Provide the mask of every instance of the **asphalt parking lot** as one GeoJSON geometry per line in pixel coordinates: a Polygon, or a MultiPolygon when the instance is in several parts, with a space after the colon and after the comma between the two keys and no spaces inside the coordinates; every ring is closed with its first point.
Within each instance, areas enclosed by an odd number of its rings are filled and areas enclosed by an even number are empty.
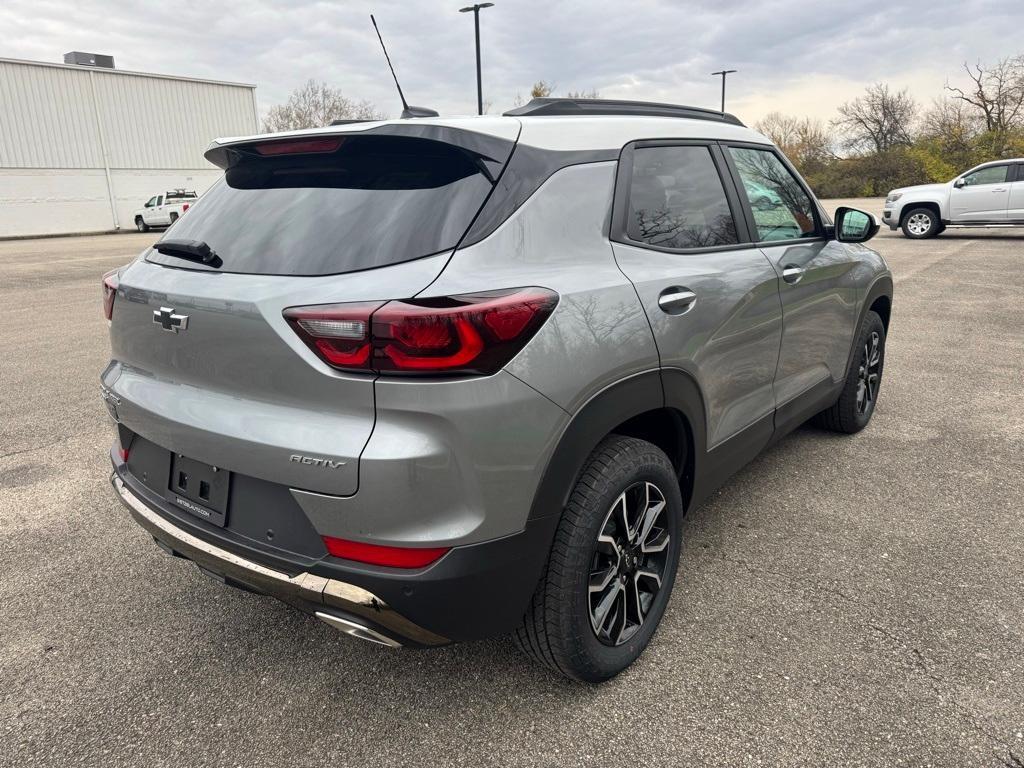
{"type": "Polygon", "coordinates": [[[685,522],[682,561],[671,605],[650,649],[633,668],[601,688],[567,683],[532,665],[503,639],[422,652],[394,651],[359,643],[277,602],[218,585],[185,562],[167,557],[128,517],[108,485],[111,426],[98,394],[97,378],[109,355],[98,278],[155,239],[155,233],[1,242],[0,299],[0,765],[488,766],[835,765],[1024,766],[1024,230],[950,230],[939,239],[913,243],[885,229],[872,244],[889,260],[897,284],[882,395],[871,427],[852,439],[803,428],[757,459],[685,522]]]}

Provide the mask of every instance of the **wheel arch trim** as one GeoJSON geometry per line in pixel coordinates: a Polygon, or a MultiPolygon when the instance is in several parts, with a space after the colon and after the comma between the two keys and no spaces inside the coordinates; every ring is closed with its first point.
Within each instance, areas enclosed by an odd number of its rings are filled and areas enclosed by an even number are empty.
{"type": "Polygon", "coordinates": [[[893,282],[891,274],[886,273],[877,277],[868,289],[861,306],[850,347],[846,370],[848,372],[853,361],[856,349],[859,331],[867,314],[878,299],[884,297],[888,299],[890,318],[883,318],[887,336],[891,319],[891,314],[893,294],[893,282]]]}
{"type": "MultiPolygon", "coordinates": [[[[591,397],[572,417],[560,435],[537,488],[529,514],[529,520],[561,514],[586,461],[603,438],[624,422],[646,413],[666,408],[678,411],[686,430],[686,454],[682,458],[682,480],[693,480],[685,476],[695,471],[692,467],[704,450],[704,402],[697,382],[688,373],[674,369],[650,369],[614,382],[591,397]],[[670,378],[672,382],[666,387],[665,378],[670,378]]],[[[687,501],[687,490],[684,486],[684,507],[687,501]]]]}
{"type": "Polygon", "coordinates": [[[941,224],[942,218],[942,205],[939,200],[928,199],[924,200],[908,201],[902,204],[900,211],[900,216],[897,225],[902,226],[904,222],[911,212],[919,208],[924,208],[930,210],[935,213],[941,224]]]}

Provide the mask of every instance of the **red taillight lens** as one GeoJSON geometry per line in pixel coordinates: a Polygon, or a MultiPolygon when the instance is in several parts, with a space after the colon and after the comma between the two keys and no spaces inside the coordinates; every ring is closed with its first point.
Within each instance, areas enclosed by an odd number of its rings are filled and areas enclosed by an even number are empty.
{"type": "Polygon", "coordinates": [[[287,309],[284,314],[300,336],[325,362],[337,369],[413,375],[462,374],[490,374],[496,372],[518,353],[552,312],[558,301],[557,294],[547,289],[532,287],[470,295],[373,303],[327,305],[287,309]]]}
{"type": "Polygon", "coordinates": [[[418,568],[427,566],[441,558],[450,548],[446,547],[414,548],[384,546],[346,540],[323,535],[323,540],[329,553],[335,557],[376,565],[400,568],[418,568]]]}
{"type": "Polygon", "coordinates": [[[112,314],[117,291],[119,283],[117,274],[118,270],[112,270],[104,275],[102,279],[103,301],[103,307],[105,316],[108,321],[112,319],[112,314]]]}
{"type": "Polygon", "coordinates": [[[344,137],[335,137],[331,138],[306,139],[287,141],[276,141],[257,144],[252,148],[259,154],[265,156],[274,156],[286,154],[324,153],[336,151],[344,141],[344,137]]]}
{"type": "Polygon", "coordinates": [[[307,345],[332,367],[348,370],[370,370],[371,345],[370,332],[370,319],[373,312],[381,306],[383,302],[370,302],[293,308],[285,310],[284,316],[307,345]]]}
{"type": "Polygon", "coordinates": [[[182,213],[186,212],[189,210],[190,204],[185,202],[182,206],[182,213]]]}

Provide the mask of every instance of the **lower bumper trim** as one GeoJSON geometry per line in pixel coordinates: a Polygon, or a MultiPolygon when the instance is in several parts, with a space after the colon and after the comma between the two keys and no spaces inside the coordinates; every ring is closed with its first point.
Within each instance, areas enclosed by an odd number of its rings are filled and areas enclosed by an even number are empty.
{"type": "Polygon", "coordinates": [[[293,576],[262,565],[205,541],[176,526],[148,507],[114,472],[110,480],[119,497],[137,523],[173,554],[189,559],[202,569],[217,574],[257,592],[273,596],[309,612],[338,629],[361,639],[393,647],[405,644],[400,639],[416,645],[433,646],[447,644],[449,640],[415,624],[395,611],[376,595],[356,585],[303,572],[293,576]],[[353,618],[348,619],[329,613],[332,608],[353,618]],[[366,619],[368,624],[364,625],[352,619],[366,619]],[[316,606],[324,606],[327,610],[316,610],[316,606]]]}

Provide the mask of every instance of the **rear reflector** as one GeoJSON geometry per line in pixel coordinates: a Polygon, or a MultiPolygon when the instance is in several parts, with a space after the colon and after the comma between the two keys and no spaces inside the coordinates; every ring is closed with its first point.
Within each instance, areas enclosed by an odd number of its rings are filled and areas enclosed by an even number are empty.
{"type": "Polygon", "coordinates": [[[336,151],[344,141],[344,137],[334,137],[332,138],[324,138],[267,142],[258,144],[253,147],[258,154],[265,156],[274,156],[286,154],[325,153],[336,151]]]}
{"type": "Polygon", "coordinates": [[[339,369],[369,371],[370,367],[371,344],[369,336],[369,324],[372,313],[381,306],[382,301],[339,305],[327,305],[286,309],[284,315],[301,338],[315,353],[331,366],[339,369]]]}
{"type": "Polygon", "coordinates": [[[323,540],[329,553],[335,557],[376,565],[399,568],[417,568],[424,567],[436,561],[449,551],[449,547],[413,548],[384,546],[351,541],[323,535],[323,540]]]}
{"type": "Polygon", "coordinates": [[[299,307],[285,310],[284,316],[307,345],[328,364],[338,369],[397,375],[487,375],[497,372],[521,350],[553,311],[558,301],[557,294],[545,288],[530,287],[517,289],[425,299],[299,307]]]}
{"type": "Polygon", "coordinates": [[[118,275],[117,277],[118,270],[115,269],[105,274],[102,279],[103,301],[103,307],[105,316],[108,321],[112,320],[112,313],[117,290],[119,286],[118,275]]]}

